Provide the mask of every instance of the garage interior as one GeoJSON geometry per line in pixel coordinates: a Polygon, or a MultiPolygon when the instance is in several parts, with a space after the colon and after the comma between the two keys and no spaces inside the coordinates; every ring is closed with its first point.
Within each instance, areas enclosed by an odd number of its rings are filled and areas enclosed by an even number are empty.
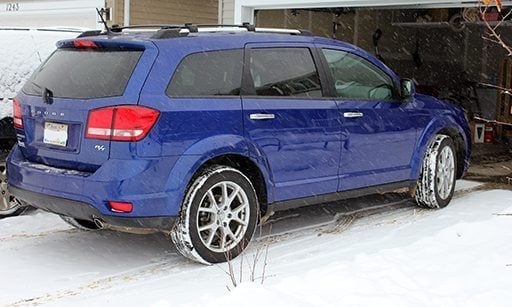
{"type": "MultiPolygon", "coordinates": [[[[489,30],[481,19],[480,9],[476,7],[414,9],[408,8],[380,9],[356,8],[330,8],[255,10],[255,22],[258,27],[270,27],[304,29],[316,35],[338,39],[351,43],[380,56],[386,64],[403,78],[414,78],[418,84],[418,92],[455,100],[466,108],[470,117],[475,116],[490,120],[496,120],[504,124],[489,123],[484,127],[485,121],[474,121],[471,125],[475,133],[475,123],[479,134],[473,138],[473,142],[505,142],[512,143],[512,127],[505,124],[512,124],[512,112],[509,93],[496,87],[511,88],[512,70],[511,62],[505,49],[497,44],[489,40],[489,30]],[[374,39],[380,32],[377,49],[374,44],[374,39]],[[489,130],[484,135],[483,129],[489,130]]],[[[512,20],[506,17],[510,9],[506,8],[500,13],[494,8],[487,10],[485,17],[491,26],[501,23],[497,31],[505,41],[512,36],[512,20]]]]}

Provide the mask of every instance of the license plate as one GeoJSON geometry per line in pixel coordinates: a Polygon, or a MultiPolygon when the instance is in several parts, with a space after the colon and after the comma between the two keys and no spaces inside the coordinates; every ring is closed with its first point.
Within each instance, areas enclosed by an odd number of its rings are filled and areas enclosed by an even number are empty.
{"type": "Polygon", "coordinates": [[[43,143],[64,147],[67,145],[68,137],[68,125],[49,122],[45,122],[43,143]]]}

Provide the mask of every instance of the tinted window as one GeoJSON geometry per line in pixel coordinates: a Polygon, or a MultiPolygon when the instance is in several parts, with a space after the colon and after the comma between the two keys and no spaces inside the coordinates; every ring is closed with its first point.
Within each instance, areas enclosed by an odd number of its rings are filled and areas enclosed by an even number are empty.
{"type": "Polygon", "coordinates": [[[394,87],[392,79],[388,75],[373,64],[362,58],[349,53],[337,50],[325,49],[323,51],[328,63],[334,79],[337,96],[340,97],[354,99],[377,100],[389,100],[393,99],[393,92],[394,87]]]}
{"type": "Polygon", "coordinates": [[[254,83],[254,87],[257,95],[262,96],[288,96],[311,97],[321,97],[322,93],[319,76],[314,63],[310,50],[306,48],[268,48],[264,49],[252,49],[250,57],[250,72],[254,83]]]}
{"type": "Polygon", "coordinates": [[[69,98],[94,98],[118,96],[122,95],[137,63],[143,51],[101,51],[79,50],[60,49],[53,53],[50,57],[32,76],[23,88],[23,92],[30,95],[41,95],[45,88],[52,92],[54,97],[69,98]]]}
{"type": "Polygon", "coordinates": [[[243,63],[243,50],[228,50],[226,51],[215,51],[192,54],[186,57],[180,64],[176,70],[167,91],[167,95],[172,96],[202,96],[225,95],[240,95],[241,80],[243,63]]]}

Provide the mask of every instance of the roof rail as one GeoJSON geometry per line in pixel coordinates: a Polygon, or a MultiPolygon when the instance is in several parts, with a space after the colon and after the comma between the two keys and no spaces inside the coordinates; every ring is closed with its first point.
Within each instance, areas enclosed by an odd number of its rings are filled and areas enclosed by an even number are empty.
{"type": "Polygon", "coordinates": [[[239,29],[254,32],[256,28],[255,27],[255,26],[250,24],[246,22],[241,25],[233,24],[200,24],[194,25],[190,23],[185,24],[186,28],[191,26],[197,28],[198,31],[190,31],[193,32],[199,32],[200,27],[201,28],[213,28],[218,29],[227,28],[228,30],[239,29]]]}
{"type": "Polygon", "coordinates": [[[291,29],[277,28],[261,28],[257,27],[259,28],[255,28],[255,32],[268,33],[285,34],[296,35],[311,36],[314,35],[310,32],[306,30],[291,29]]]}
{"type": "Polygon", "coordinates": [[[166,29],[179,28],[183,28],[183,25],[169,24],[145,24],[141,25],[123,26],[116,25],[112,25],[111,30],[113,32],[119,33],[126,29],[149,29],[153,28],[158,29],[166,29]]]}
{"type": "MultiPolygon", "coordinates": [[[[157,29],[156,33],[150,37],[154,39],[160,39],[180,37],[188,36],[190,33],[207,32],[251,32],[270,33],[295,35],[312,36],[310,32],[304,30],[275,28],[258,28],[249,23],[243,23],[242,25],[224,24],[199,24],[185,23],[184,25],[168,24],[149,24],[126,26],[113,25],[110,29],[112,33],[119,33],[126,29],[157,29]]],[[[81,37],[83,37],[103,34],[96,31],[88,31],[81,34],[81,37]]]]}

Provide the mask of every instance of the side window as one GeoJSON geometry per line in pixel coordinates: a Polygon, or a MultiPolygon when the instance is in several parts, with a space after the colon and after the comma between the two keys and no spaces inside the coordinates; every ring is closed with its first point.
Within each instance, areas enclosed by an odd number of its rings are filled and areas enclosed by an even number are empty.
{"type": "Polygon", "coordinates": [[[394,85],[392,80],[387,74],[371,63],[361,57],[345,52],[339,50],[323,49],[323,51],[333,76],[337,96],[340,97],[352,99],[377,100],[392,100],[394,97],[394,85]]]}
{"type": "Polygon", "coordinates": [[[199,96],[219,96],[239,95],[240,93],[243,62],[243,50],[236,50],[216,51],[197,53],[189,55],[182,60],[175,72],[166,92],[168,96],[181,97],[186,96],[190,97],[199,96]]]}
{"type": "Polygon", "coordinates": [[[250,56],[250,71],[254,84],[256,95],[261,96],[285,96],[308,97],[322,97],[322,91],[319,76],[309,48],[263,48],[261,49],[251,49],[250,56]]]}

